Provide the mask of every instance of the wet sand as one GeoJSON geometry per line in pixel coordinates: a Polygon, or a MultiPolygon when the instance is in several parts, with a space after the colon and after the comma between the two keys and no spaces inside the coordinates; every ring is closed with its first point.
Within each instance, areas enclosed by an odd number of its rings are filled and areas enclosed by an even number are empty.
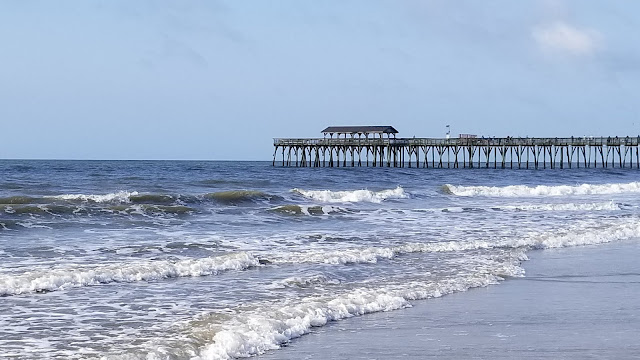
{"type": "Polygon", "coordinates": [[[384,313],[378,313],[332,323],[293,341],[287,347],[262,355],[259,359],[428,359],[640,359],[640,240],[592,246],[533,251],[528,254],[530,260],[523,263],[527,277],[507,280],[501,284],[423,301],[415,301],[412,308],[384,313]]]}

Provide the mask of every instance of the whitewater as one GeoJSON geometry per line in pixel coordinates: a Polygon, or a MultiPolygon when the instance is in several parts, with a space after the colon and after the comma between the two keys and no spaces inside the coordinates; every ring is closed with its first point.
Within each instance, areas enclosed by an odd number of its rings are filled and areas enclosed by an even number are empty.
{"type": "Polygon", "coordinates": [[[267,163],[164,161],[0,161],[0,357],[74,359],[234,359],[276,352],[293,340],[303,341],[313,329],[373,313],[407,309],[416,304],[481,287],[498,286],[506,279],[527,278],[526,264],[530,254],[551,249],[600,248],[616,242],[637,242],[640,237],[640,186],[636,172],[605,169],[535,170],[366,168],[342,169],[273,168],[267,163]]]}

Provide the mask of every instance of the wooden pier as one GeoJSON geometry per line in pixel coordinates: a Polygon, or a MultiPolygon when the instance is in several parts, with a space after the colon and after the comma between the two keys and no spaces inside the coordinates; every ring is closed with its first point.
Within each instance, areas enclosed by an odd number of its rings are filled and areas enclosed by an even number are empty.
{"type": "Polygon", "coordinates": [[[524,138],[520,137],[492,138],[473,137],[453,138],[395,138],[396,130],[385,132],[361,130],[381,127],[333,127],[324,130],[325,138],[293,139],[274,139],[273,166],[298,167],[361,167],[365,166],[378,167],[469,168],[508,168],[529,169],[597,167],[640,168],[640,137],[579,137],[557,138],[524,138]],[[339,129],[332,133],[325,130],[339,129]]]}

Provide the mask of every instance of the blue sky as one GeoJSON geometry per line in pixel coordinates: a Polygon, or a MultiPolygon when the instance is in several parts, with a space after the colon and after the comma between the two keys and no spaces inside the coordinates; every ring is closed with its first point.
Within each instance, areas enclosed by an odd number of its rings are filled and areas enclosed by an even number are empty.
{"type": "Polygon", "coordinates": [[[315,137],[327,125],[394,125],[402,136],[441,137],[449,123],[453,134],[470,133],[487,136],[528,136],[639,135],[640,127],[640,44],[639,1],[540,0],[462,1],[439,0],[241,1],[59,0],[0,0],[0,158],[109,159],[161,159],[268,160],[273,156],[272,137],[315,137]]]}

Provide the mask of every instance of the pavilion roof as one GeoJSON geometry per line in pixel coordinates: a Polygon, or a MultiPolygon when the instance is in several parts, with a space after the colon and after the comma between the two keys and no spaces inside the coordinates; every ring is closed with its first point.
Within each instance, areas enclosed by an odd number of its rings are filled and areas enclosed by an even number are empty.
{"type": "Polygon", "coordinates": [[[323,130],[322,133],[327,134],[327,133],[346,134],[366,134],[375,133],[380,134],[384,133],[389,134],[397,134],[398,132],[394,127],[390,126],[330,126],[323,130]]]}

